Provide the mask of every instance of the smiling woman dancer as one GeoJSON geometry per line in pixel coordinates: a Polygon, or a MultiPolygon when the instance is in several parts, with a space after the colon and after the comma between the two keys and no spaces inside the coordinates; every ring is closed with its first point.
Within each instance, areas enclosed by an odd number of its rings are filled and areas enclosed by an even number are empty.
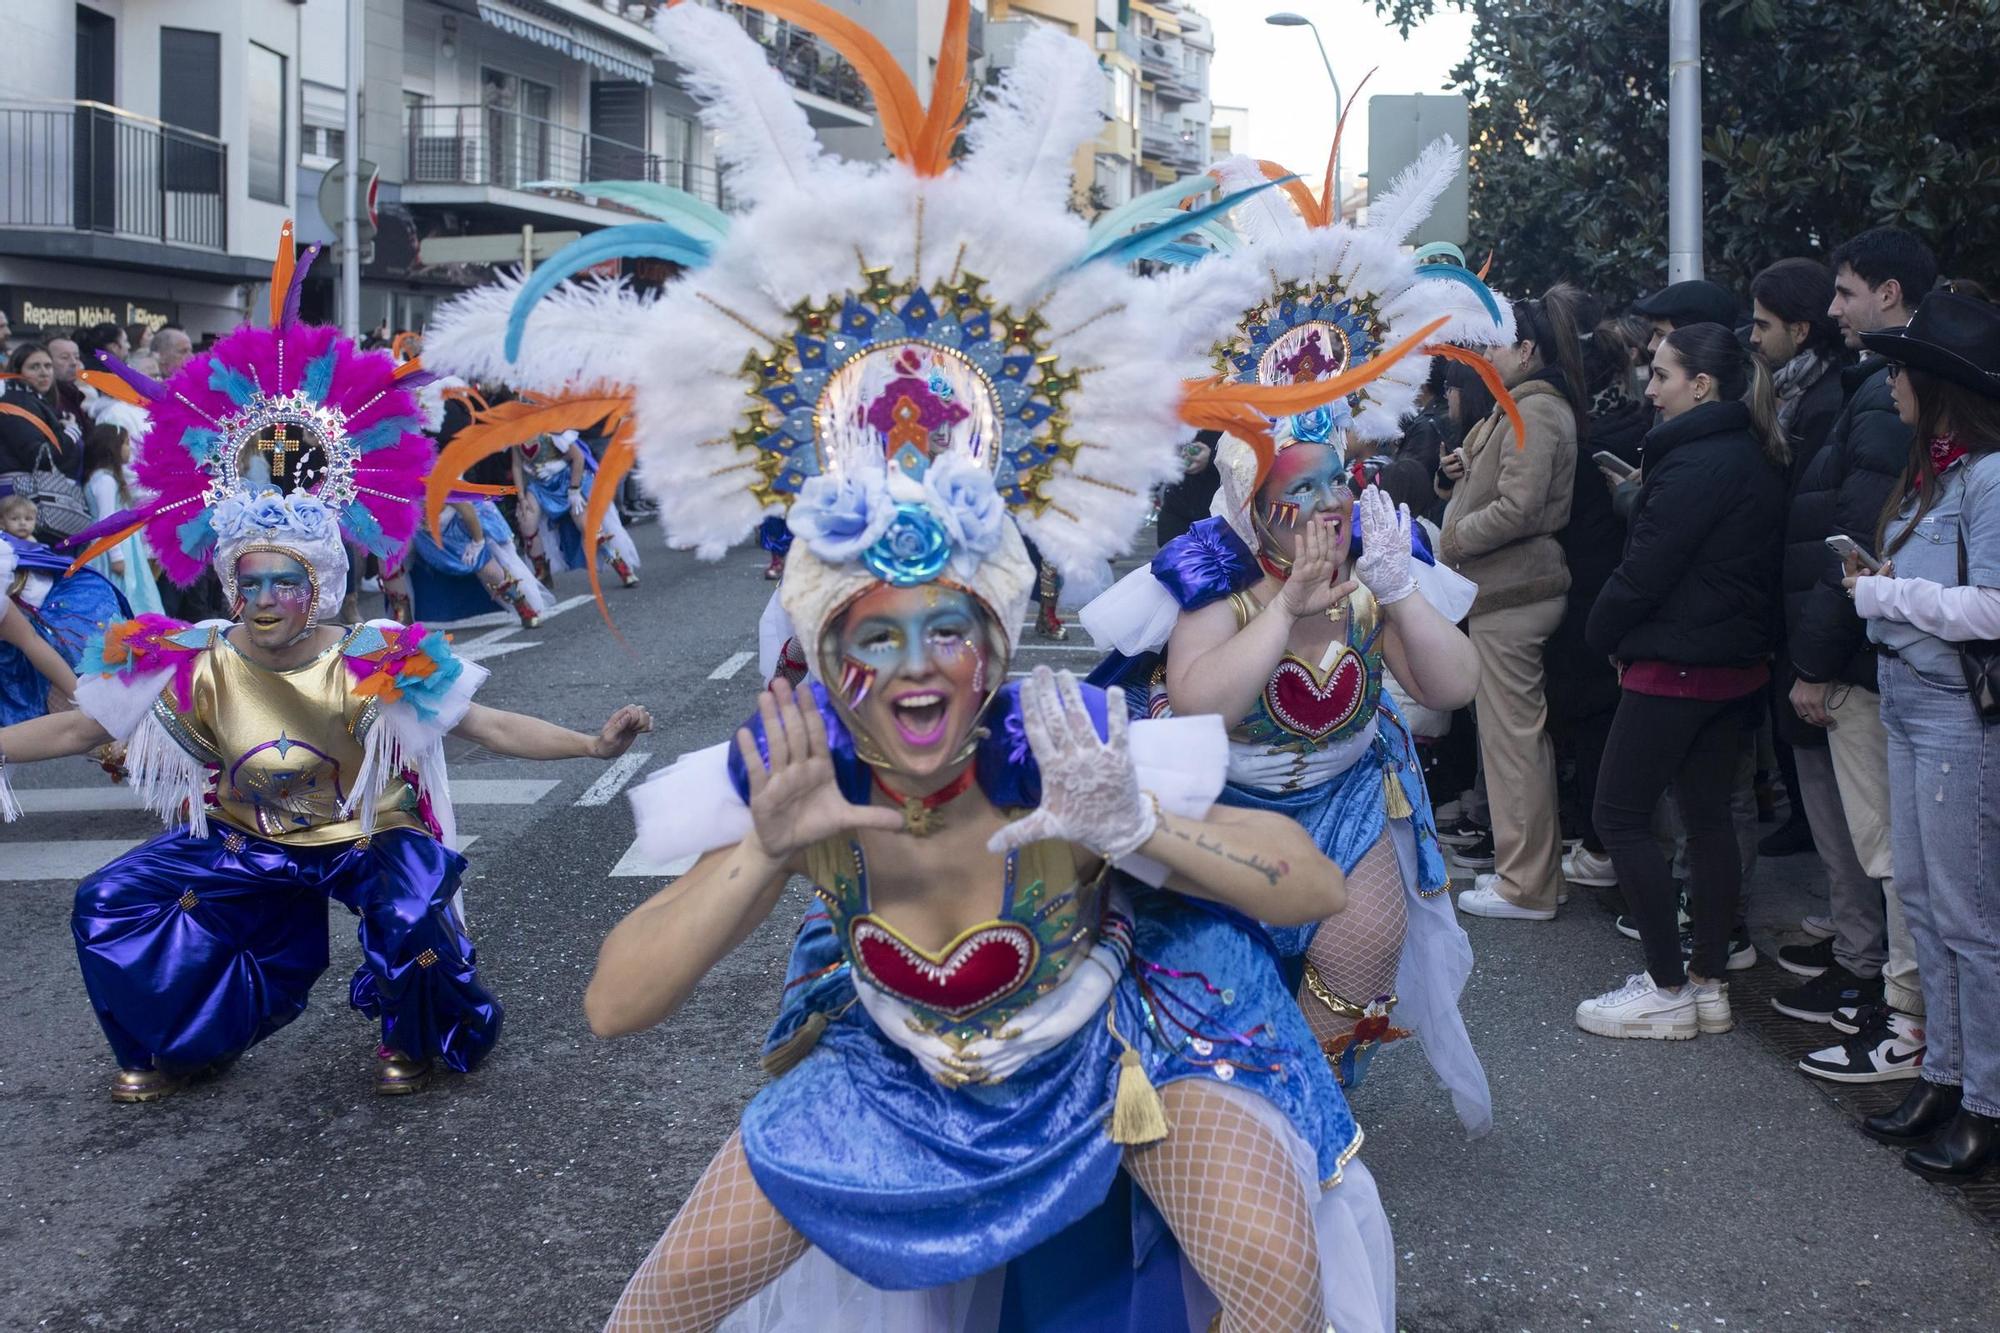
{"type": "MultiPolygon", "coordinates": [[[[689,755],[633,795],[648,857],[702,856],[687,875],[638,908],[606,938],[585,1004],[597,1032],[632,1033],[668,1020],[706,973],[779,908],[788,879],[803,874],[818,900],[800,927],[765,1065],[774,1073],[631,1281],[610,1320],[614,1330],[923,1330],[979,1327],[1018,1298],[1054,1290],[1016,1272],[1137,1183],[1123,1235],[1172,1236],[1196,1280],[1144,1305],[1144,1327],[1209,1327],[1282,1333],[1393,1328],[1393,1252],[1352,1119],[1253,919],[1303,923],[1339,909],[1344,879],[1291,820],[1215,807],[1226,747],[1214,719],[1128,723],[1122,698],[1041,673],[1017,685],[1008,671],[1036,584],[1024,537],[1073,575],[1129,545],[1154,486],[1180,474],[1181,417],[1214,395],[1182,386],[1209,339],[1122,261],[1145,252],[1137,239],[1094,263],[1083,223],[1066,212],[1073,148],[1097,134],[1102,75],[1089,48],[1045,29],[1031,31],[953,160],[963,106],[967,5],[953,0],[928,114],[872,37],[817,5],[785,0],[785,16],[827,30],[874,83],[895,160],[878,168],[827,159],[760,50],[730,18],[690,4],[664,9],[657,27],[729,133],[735,219],[631,224],[634,247],[683,255],[690,270],[653,303],[613,288],[570,289],[524,318],[510,286],[445,311],[430,346],[460,374],[499,374],[489,346],[512,319],[518,378],[570,374],[523,390],[574,394],[582,412],[629,392],[635,445],[669,541],[716,559],[778,513],[795,536],[777,593],[814,679],[773,685],[734,742],[689,755]]],[[[618,252],[608,232],[542,267],[520,297],[531,307],[546,273],[618,252]]],[[[1092,1327],[1078,1304],[1038,1327],[1092,1327]]],[[[1306,407],[1348,385],[1285,391],[1306,407]]],[[[1182,299],[1244,303],[1194,284],[1182,299]]]]}
{"type": "Polygon", "coordinates": [[[150,399],[155,423],[139,463],[140,479],[157,499],[98,525],[80,561],[142,529],[168,574],[185,583],[213,564],[234,619],[190,625],[152,614],[106,627],[85,652],[75,710],[0,729],[0,807],[7,763],[80,754],[113,737],[126,743],[133,786],[174,828],[108,864],[78,886],[72,924],[86,988],[119,1067],[113,1099],[150,1102],[227,1063],[303,1012],[311,986],[328,965],[327,899],[357,914],[364,959],[349,988],[354,1008],[381,1021],[375,1088],[388,1095],[416,1091],[437,1064],[469,1072],[498,1039],[503,1011],[479,980],[456,900],[465,859],[458,853],[441,741],[448,733],[516,758],[615,757],[651,724],[643,708],[620,708],[595,737],[472,702],[485,669],[455,657],[442,635],[382,620],[349,628],[323,623],[337,613],[349,572],[343,535],[388,560],[408,541],[430,453],[410,391],[416,372],[399,374],[388,355],[359,352],[335,330],[297,324],[291,226],[284,228],[270,328],[241,328],[161,385],[109,359],[128,392],[150,399]]]}

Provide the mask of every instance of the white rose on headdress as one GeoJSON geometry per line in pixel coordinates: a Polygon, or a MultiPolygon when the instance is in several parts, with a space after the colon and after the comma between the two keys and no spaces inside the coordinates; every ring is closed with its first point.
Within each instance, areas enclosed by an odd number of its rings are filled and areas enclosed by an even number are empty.
{"type": "Polygon", "coordinates": [[[291,514],[291,525],[298,534],[309,541],[318,541],[329,535],[335,527],[335,519],[328,507],[316,497],[301,494],[294,496],[289,503],[291,514]]]}
{"type": "Polygon", "coordinates": [[[835,476],[825,475],[807,479],[788,513],[788,525],[795,536],[804,541],[817,559],[829,564],[849,564],[883,535],[897,513],[881,473],[867,470],[835,476]]]}
{"type": "Polygon", "coordinates": [[[230,494],[216,504],[211,515],[211,525],[220,538],[228,540],[244,535],[251,525],[250,500],[241,494],[230,494]]]}
{"type": "Polygon", "coordinates": [[[947,454],[933,461],[924,478],[927,505],[943,524],[952,541],[956,560],[974,564],[998,546],[1007,519],[1006,508],[986,467],[965,455],[947,454]]]}
{"type": "Polygon", "coordinates": [[[245,516],[248,522],[258,528],[268,530],[280,529],[288,526],[290,515],[284,499],[277,491],[265,491],[252,498],[246,507],[245,516]]]}

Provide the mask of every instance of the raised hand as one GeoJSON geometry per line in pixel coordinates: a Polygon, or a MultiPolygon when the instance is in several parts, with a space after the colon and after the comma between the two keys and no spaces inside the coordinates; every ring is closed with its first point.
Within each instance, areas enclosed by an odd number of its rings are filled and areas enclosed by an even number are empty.
{"type": "Polygon", "coordinates": [[[1402,600],[1417,589],[1412,569],[1411,516],[1408,506],[1398,506],[1376,486],[1370,485],[1355,504],[1362,537],[1362,553],[1353,572],[1383,606],[1402,600]]]}
{"type": "Polygon", "coordinates": [[[1293,566],[1278,599],[1286,611],[1296,619],[1302,619],[1328,611],[1352,592],[1355,585],[1352,581],[1334,584],[1344,552],[1337,550],[1330,524],[1322,523],[1315,518],[1307,521],[1297,529],[1293,566]]]}
{"type": "Polygon", "coordinates": [[[1041,774],[1042,800],[1039,808],[995,833],[988,850],[1001,853],[1034,841],[1060,838],[1114,861],[1148,842],[1157,827],[1157,806],[1140,788],[1128,741],[1128,716],[1122,689],[1107,690],[1108,737],[1100,741],[1071,672],[1054,673],[1040,666],[1020,691],[1024,726],[1041,774]]]}
{"type": "Polygon", "coordinates": [[[628,751],[638,735],[649,732],[653,729],[653,722],[648,710],[638,705],[626,705],[617,710],[606,722],[597,737],[591,741],[591,756],[600,759],[616,758],[628,751]]]}
{"type": "Polygon", "coordinates": [[[821,840],[859,829],[900,831],[904,823],[902,812],[884,807],[852,804],[838,788],[824,719],[809,695],[802,697],[782,677],[758,698],[758,712],[763,724],[769,756],[768,766],[748,728],[739,728],[734,739],[747,769],[754,840],[772,862],[787,863],[799,850],[821,840]]]}

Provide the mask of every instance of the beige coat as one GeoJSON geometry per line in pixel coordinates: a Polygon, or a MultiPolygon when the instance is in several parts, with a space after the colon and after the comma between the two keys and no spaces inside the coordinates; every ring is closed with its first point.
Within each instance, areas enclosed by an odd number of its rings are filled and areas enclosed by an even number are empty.
{"type": "Polygon", "coordinates": [[[1574,416],[1567,398],[1551,382],[1537,378],[1512,389],[1527,428],[1526,448],[1516,448],[1513,426],[1499,409],[1467,432],[1464,447],[1468,469],[1455,488],[1444,515],[1438,553],[1442,562],[1480,585],[1471,615],[1508,609],[1564,596],[1571,583],[1566,561],[1555,535],[1567,525],[1572,501],[1578,442],[1574,416]]]}

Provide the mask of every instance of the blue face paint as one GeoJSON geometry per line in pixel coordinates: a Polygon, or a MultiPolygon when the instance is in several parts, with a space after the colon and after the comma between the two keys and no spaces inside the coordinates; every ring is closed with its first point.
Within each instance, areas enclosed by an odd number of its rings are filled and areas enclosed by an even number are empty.
{"type": "Polygon", "coordinates": [[[898,672],[917,677],[932,669],[947,673],[974,651],[980,631],[975,607],[968,595],[952,589],[929,589],[926,600],[934,593],[937,602],[902,614],[875,612],[859,616],[841,630],[839,648],[843,657],[870,669],[877,677],[886,678],[898,672]]]}
{"type": "Polygon", "coordinates": [[[1269,503],[1295,506],[1297,511],[1296,523],[1304,523],[1316,513],[1337,505],[1342,496],[1349,495],[1346,476],[1337,455],[1327,450],[1321,459],[1302,468],[1297,474],[1279,482],[1276,491],[1269,494],[1269,503]]]}

